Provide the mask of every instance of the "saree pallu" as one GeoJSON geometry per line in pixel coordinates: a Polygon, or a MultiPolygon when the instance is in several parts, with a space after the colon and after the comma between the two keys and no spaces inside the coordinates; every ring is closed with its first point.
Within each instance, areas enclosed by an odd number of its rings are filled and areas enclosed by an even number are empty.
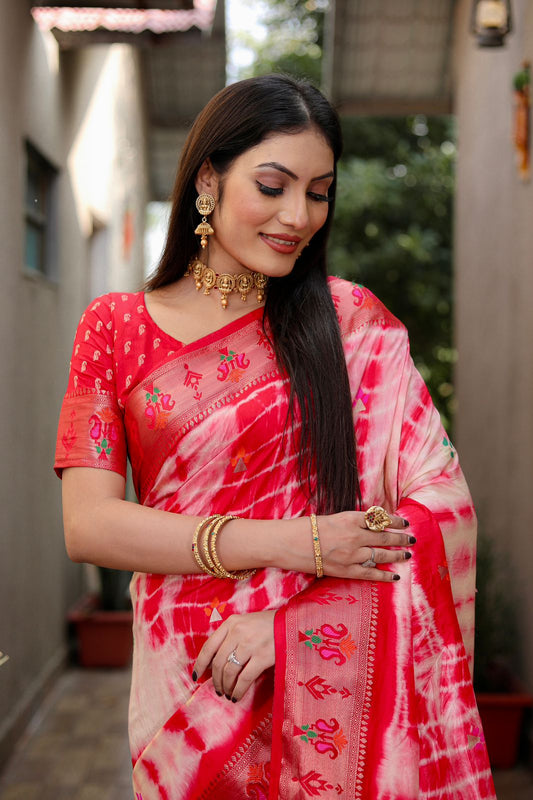
{"type": "MultiPolygon", "coordinates": [[[[493,798],[492,782],[469,673],[473,628],[475,517],[454,449],[443,431],[424,384],[411,363],[405,329],[367,290],[334,278],[329,282],[341,329],[352,394],[363,508],[376,503],[407,517],[418,540],[411,560],[394,566],[402,580],[392,584],[323,578],[271,568],[259,570],[250,580],[237,583],[201,575],[134,575],[132,582],[135,642],[130,710],[130,732],[135,800],[338,797],[407,800],[414,798],[493,798]],[[203,643],[229,615],[275,609],[276,666],[264,673],[236,705],[216,696],[209,673],[197,684],[192,681],[191,668],[203,643]]],[[[288,390],[261,329],[259,310],[188,346],[175,341],[158,362],[146,357],[153,341],[172,343],[150,318],[140,296],[126,296],[119,321],[110,295],[84,320],[60,422],[56,469],[81,464],[123,471],[126,446],[140,503],[185,515],[231,514],[258,519],[293,518],[314,511],[297,479],[298,431],[286,432],[288,390]],[[100,337],[97,364],[88,369],[87,341],[93,349],[96,332],[100,337]],[[136,310],[142,320],[135,338],[130,327],[136,310]]]]}

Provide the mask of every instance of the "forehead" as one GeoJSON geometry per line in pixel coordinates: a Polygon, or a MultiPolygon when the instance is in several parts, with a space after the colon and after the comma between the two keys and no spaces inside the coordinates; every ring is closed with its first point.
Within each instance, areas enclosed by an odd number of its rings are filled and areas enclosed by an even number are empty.
{"type": "Polygon", "coordinates": [[[308,129],[294,133],[272,134],[239,156],[234,163],[234,167],[252,168],[268,162],[277,162],[290,169],[299,176],[309,173],[314,176],[321,175],[333,170],[334,164],[334,156],[330,146],[322,134],[315,129],[308,129]]]}

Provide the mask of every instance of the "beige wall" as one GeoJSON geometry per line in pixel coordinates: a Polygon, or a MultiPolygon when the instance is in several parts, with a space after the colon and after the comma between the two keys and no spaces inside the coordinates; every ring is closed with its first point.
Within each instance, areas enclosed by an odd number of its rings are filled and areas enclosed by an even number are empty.
{"type": "Polygon", "coordinates": [[[142,241],[146,195],[145,138],[137,53],[124,45],[94,47],[59,55],[54,41],[38,32],[29,13],[30,3],[18,0],[0,0],[0,242],[0,269],[3,290],[0,294],[1,455],[0,471],[0,649],[11,657],[0,669],[0,765],[24,719],[49,679],[61,665],[65,654],[65,611],[82,589],[82,568],[69,563],[64,552],[60,508],[60,484],[51,470],[60,400],[66,385],[68,362],[76,322],[88,301],[92,221],[108,227],[108,236],[98,254],[110,265],[100,283],[100,290],[133,288],[141,283],[143,254],[142,241]],[[23,209],[25,181],[25,140],[27,136],[60,171],[58,184],[59,226],[57,283],[24,273],[24,245],[23,209]],[[126,209],[133,217],[134,243],[130,253],[124,253],[123,224],[126,209]]]}
{"type": "Polygon", "coordinates": [[[533,476],[533,182],[522,183],[517,173],[512,141],[513,77],[524,59],[533,60],[533,4],[524,0],[513,1],[514,29],[504,48],[478,49],[468,30],[471,1],[461,0],[457,3],[455,65],[455,103],[458,122],[458,163],[455,223],[456,315],[456,335],[460,358],[457,370],[458,413],[457,418],[457,443],[478,511],[481,530],[495,541],[502,571],[517,602],[516,609],[521,636],[522,656],[518,668],[529,689],[533,690],[533,549],[532,516],[533,476]]]}

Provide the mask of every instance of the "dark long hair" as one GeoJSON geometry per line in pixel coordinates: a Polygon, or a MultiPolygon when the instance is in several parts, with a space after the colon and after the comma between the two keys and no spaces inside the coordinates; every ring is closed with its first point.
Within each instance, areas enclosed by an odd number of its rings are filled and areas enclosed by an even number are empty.
{"type": "MultiPolygon", "coordinates": [[[[299,453],[300,478],[306,482],[311,502],[319,513],[331,513],[355,508],[360,501],[350,389],[337,317],[327,284],[326,245],[332,218],[336,183],[335,179],[329,191],[331,199],[326,222],[303,251],[289,275],[269,280],[262,326],[272,342],[280,371],[288,376],[290,384],[289,414],[294,432],[296,419],[300,418],[299,453]]],[[[168,237],[159,266],[146,285],[147,292],[168,285],[184,275],[190,260],[198,253],[198,242],[194,232],[197,220],[195,178],[207,157],[221,179],[237,157],[272,134],[296,133],[311,128],[318,130],[332,150],[336,164],[342,150],[342,139],[338,117],[326,98],[309,83],[276,74],[241,81],[224,88],[207,104],[194,123],[183,150],[174,187],[168,237]]]]}

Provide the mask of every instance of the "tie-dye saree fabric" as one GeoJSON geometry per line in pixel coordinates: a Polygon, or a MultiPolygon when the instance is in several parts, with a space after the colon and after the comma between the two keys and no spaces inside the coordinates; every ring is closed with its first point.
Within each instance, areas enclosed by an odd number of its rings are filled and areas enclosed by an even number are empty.
{"type": "MultiPolygon", "coordinates": [[[[475,517],[453,446],[442,429],[426,389],[410,358],[406,330],[367,289],[333,278],[329,284],[339,320],[351,385],[363,506],[378,504],[407,517],[418,540],[411,560],[400,565],[401,581],[391,584],[323,578],[272,568],[259,570],[249,581],[235,582],[198,575],[152,575],[136,572],[131,583],[135,641],[129,723],[135,800],[338,797],[407,800],[414,798],[493,798],[492,782],[468,667],[473,638],[475,517]],[[202,644],[229,615],[275,609],[276,667],[264,674],[237,704],[215,694],[209,674],[194,684],[190,671],[202,644]]],[[[59,422],[56,471],[69,466],[90,466],[124,473],[127,453],[139,502],[156,508],[191,515],[230,513],[257,519],[294,518],[314,511],[298,479],[298,430],[287,432],[288,391],[262,327],[262,309],[256,309],[190,345],[176,341],[153,323],[141,293],[103,296],[93,303],[82,318],[75,341],[70,378],[59,422]]]]}

